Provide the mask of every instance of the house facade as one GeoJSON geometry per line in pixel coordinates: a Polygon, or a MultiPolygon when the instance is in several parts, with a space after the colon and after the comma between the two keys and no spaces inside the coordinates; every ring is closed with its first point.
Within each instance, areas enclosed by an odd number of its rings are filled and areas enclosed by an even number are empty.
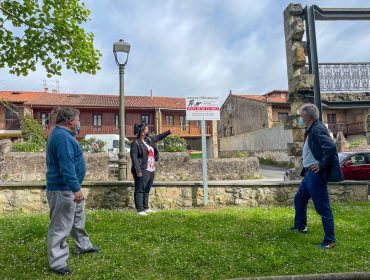
{"type": "MultiPolygon", "coordinates": [[[[11,105],[19,111],[21,116],[31,115],[40,122],[47,136],[55,125],[53,117],[53,110],[58,107],[73,107],[80,110],[80,118],[81,128],[79,133],[76,137],[80,139],[87,134],[119,134],[119,96],[115,95],[77,94],[34,92],[20,92],[16,93],[9,91],[0,92],[0,99],[11,105]]],[[[186,120],[186,115],[185,98],[164,97],[152,96],[129,96],[125,95],[125,130],[127,138],[132,139],[135,137],[133,128],[135,123],[145,122],[152,133],[158,134],[171,129],[175,135],[185,138],[190,149],[201,149],[201,131],[200,122],[186,120]]],[[[20,126],[19,117],[0,103],[0,138],[20,138],[20,126]],[[17,128],[14,134],[13,128],[17,128]]],[[[206,132],[207,142],[217,137],[217,133],[211,121],[206,121],[206,132]],[[212,139],[212,134],[216,135],[212,139]]]]}
{"type": "MultiPolygon", "coordinates": [[[[280,123],[283,123],[285,119],[290,113],[290,105],[288,102],[288,91],[274,90],[263,95],[258,95],[236,94],[230,93],[221,108],[221,117],[218,128],[218,132],[219,138],[237,135],[265,128],[270,128],[280,123]]],[[[367,120],[370,114],[370,93],[360,93],[340,94],[336,93],[334,94],[322,94],[323,123],[327,124],[332,133],[336,136],[339,131],[342,131],[346,137],[354,135],[366,135],[368,128],[367,120]]]]}
{"type": "Polygon", "coordinates": [[[265,128],[270,128],[282,121],[289,115],[290,109],[289,105],[287,102],[287,92],[283,91],[273,91],[263,95],[234,94],[230,91],[229,95],[222,106],[220,112],[220,119],[218,127],[218,132],[219,138],[237,135],[265,128]]]}
{"type": "Polygon", "coordinates": [[[0,139],[18,139],[21,135],[21,125],[19,120],[19,116],[32,115],[32,108],[25,104],[26,102],[34,100],[44,93],[40,92],[35,93],[31,92],[5,91],[0,91],[0,139]]]}

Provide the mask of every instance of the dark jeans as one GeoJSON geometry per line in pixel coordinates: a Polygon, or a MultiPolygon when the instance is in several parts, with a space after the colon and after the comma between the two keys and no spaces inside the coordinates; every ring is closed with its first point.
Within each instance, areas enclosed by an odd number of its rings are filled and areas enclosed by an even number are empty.
{"type": "Polygon", "coordinates": [[[294,224],[295,228],[300,229],[304,229],[307,224],[307,208],[308,200],[312,198],[315,208],[318,213],[321,217],[324,230],[325,234],[324,241],[335,242],[334,227],[334,220],[332,212],[330,205],[329,197],[327,189],[327,181],[322,173],[322,172],[315,173],[312,171],[306,171],[305,175],[296,194],[294,199],[295,211],[295,217],[294,224]]]}
{"type": "Polygon", "coordinates": [[[138,212],[145,211],[143,210],[149,209],[149,193],[153,183],[154,177],[154,172],[150,172],[146,170],[142,170],[142,176],[138,178],[135,174],[134,176],[135,188],[134,196],[135,206],[138,212]]]}

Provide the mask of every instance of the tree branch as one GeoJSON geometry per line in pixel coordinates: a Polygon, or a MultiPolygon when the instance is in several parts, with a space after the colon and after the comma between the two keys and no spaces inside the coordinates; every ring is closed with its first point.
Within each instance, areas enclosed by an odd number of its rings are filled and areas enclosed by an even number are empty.
{"type": "Polygon", "coordinates": [[[0,27],[1,28],[2,28],[4,24],[8,19],[9,17],[8,16],[4,19],[5,20],[1,22],[0,27]]]}

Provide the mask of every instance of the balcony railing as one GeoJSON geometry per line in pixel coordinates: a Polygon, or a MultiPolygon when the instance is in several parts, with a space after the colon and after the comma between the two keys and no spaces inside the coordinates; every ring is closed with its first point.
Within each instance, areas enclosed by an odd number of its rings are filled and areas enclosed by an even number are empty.
{"type": "MultiPolygon", "coordinates": [[[[191,126],[163,126],[161,132],[168,131],[166,130],[170,130],[172,131],[174,135],[179,135],[177,136],[183,137],[200,136],[201,134],[201,127],[191,126]]],[[[206,126],[206,135],[210,135],[211,133],[211,126],[206,126]]]]}
{"type": "Polygon", "coordinates": [[[0,119],[0,129],[9,130],[19,130],[21,129],[21,125],[19,119],[0,119]]]}
{"type": "MultiPolygon", "coordinates": [[[[102,125],[103,126],[98,126],[88,125],[90,126],[81,125],[80,130],[77,136],[81,138],[88,134],[119,134],[119,130],[118,126],[112,125],[108,126],[102,125]]],[[[135,136],[134,133],[134,126],[133,124],[131,125],[126,125],[125,128],[125,133],[127,138],[132,138],[135,136]]],[[[47,134],[56,126],[54,125],[52,126],[48,125],[43,125],[44,132],[47,134]]],[[[152,125],[148,125],[149,129],[150,132],[154,132],[154,126],[152,125]]]]}
{"type": "Polygon", "coordinates": [[[359,92],[364,91],[370,91],[370,63],[319,63],[319,72],[320,88],[321,92],[342,92],[355,91],[359,92]]]}
{"type": "Polygon", "coordinates": [[[328,124],[328,127],[332,133],[336,135],[337,133],[341,131],[346,136],[348,135],[361,134],[365,132],[365,123],[363,122],[359,122],[355,123],[344,123],[328,124]]]}

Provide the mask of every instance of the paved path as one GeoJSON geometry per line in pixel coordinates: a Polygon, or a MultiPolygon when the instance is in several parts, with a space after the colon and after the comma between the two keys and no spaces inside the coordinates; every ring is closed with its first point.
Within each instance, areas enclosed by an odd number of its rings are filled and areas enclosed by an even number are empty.
{"type": "Polygon", "coordinates": [[[283,181],[284,175],[284,174],[287,169],[286,167],[282,167],[266,165],[260,165],[260,172],[263,177],[264,178],[260,180],[271,181],[283,181]]]}

